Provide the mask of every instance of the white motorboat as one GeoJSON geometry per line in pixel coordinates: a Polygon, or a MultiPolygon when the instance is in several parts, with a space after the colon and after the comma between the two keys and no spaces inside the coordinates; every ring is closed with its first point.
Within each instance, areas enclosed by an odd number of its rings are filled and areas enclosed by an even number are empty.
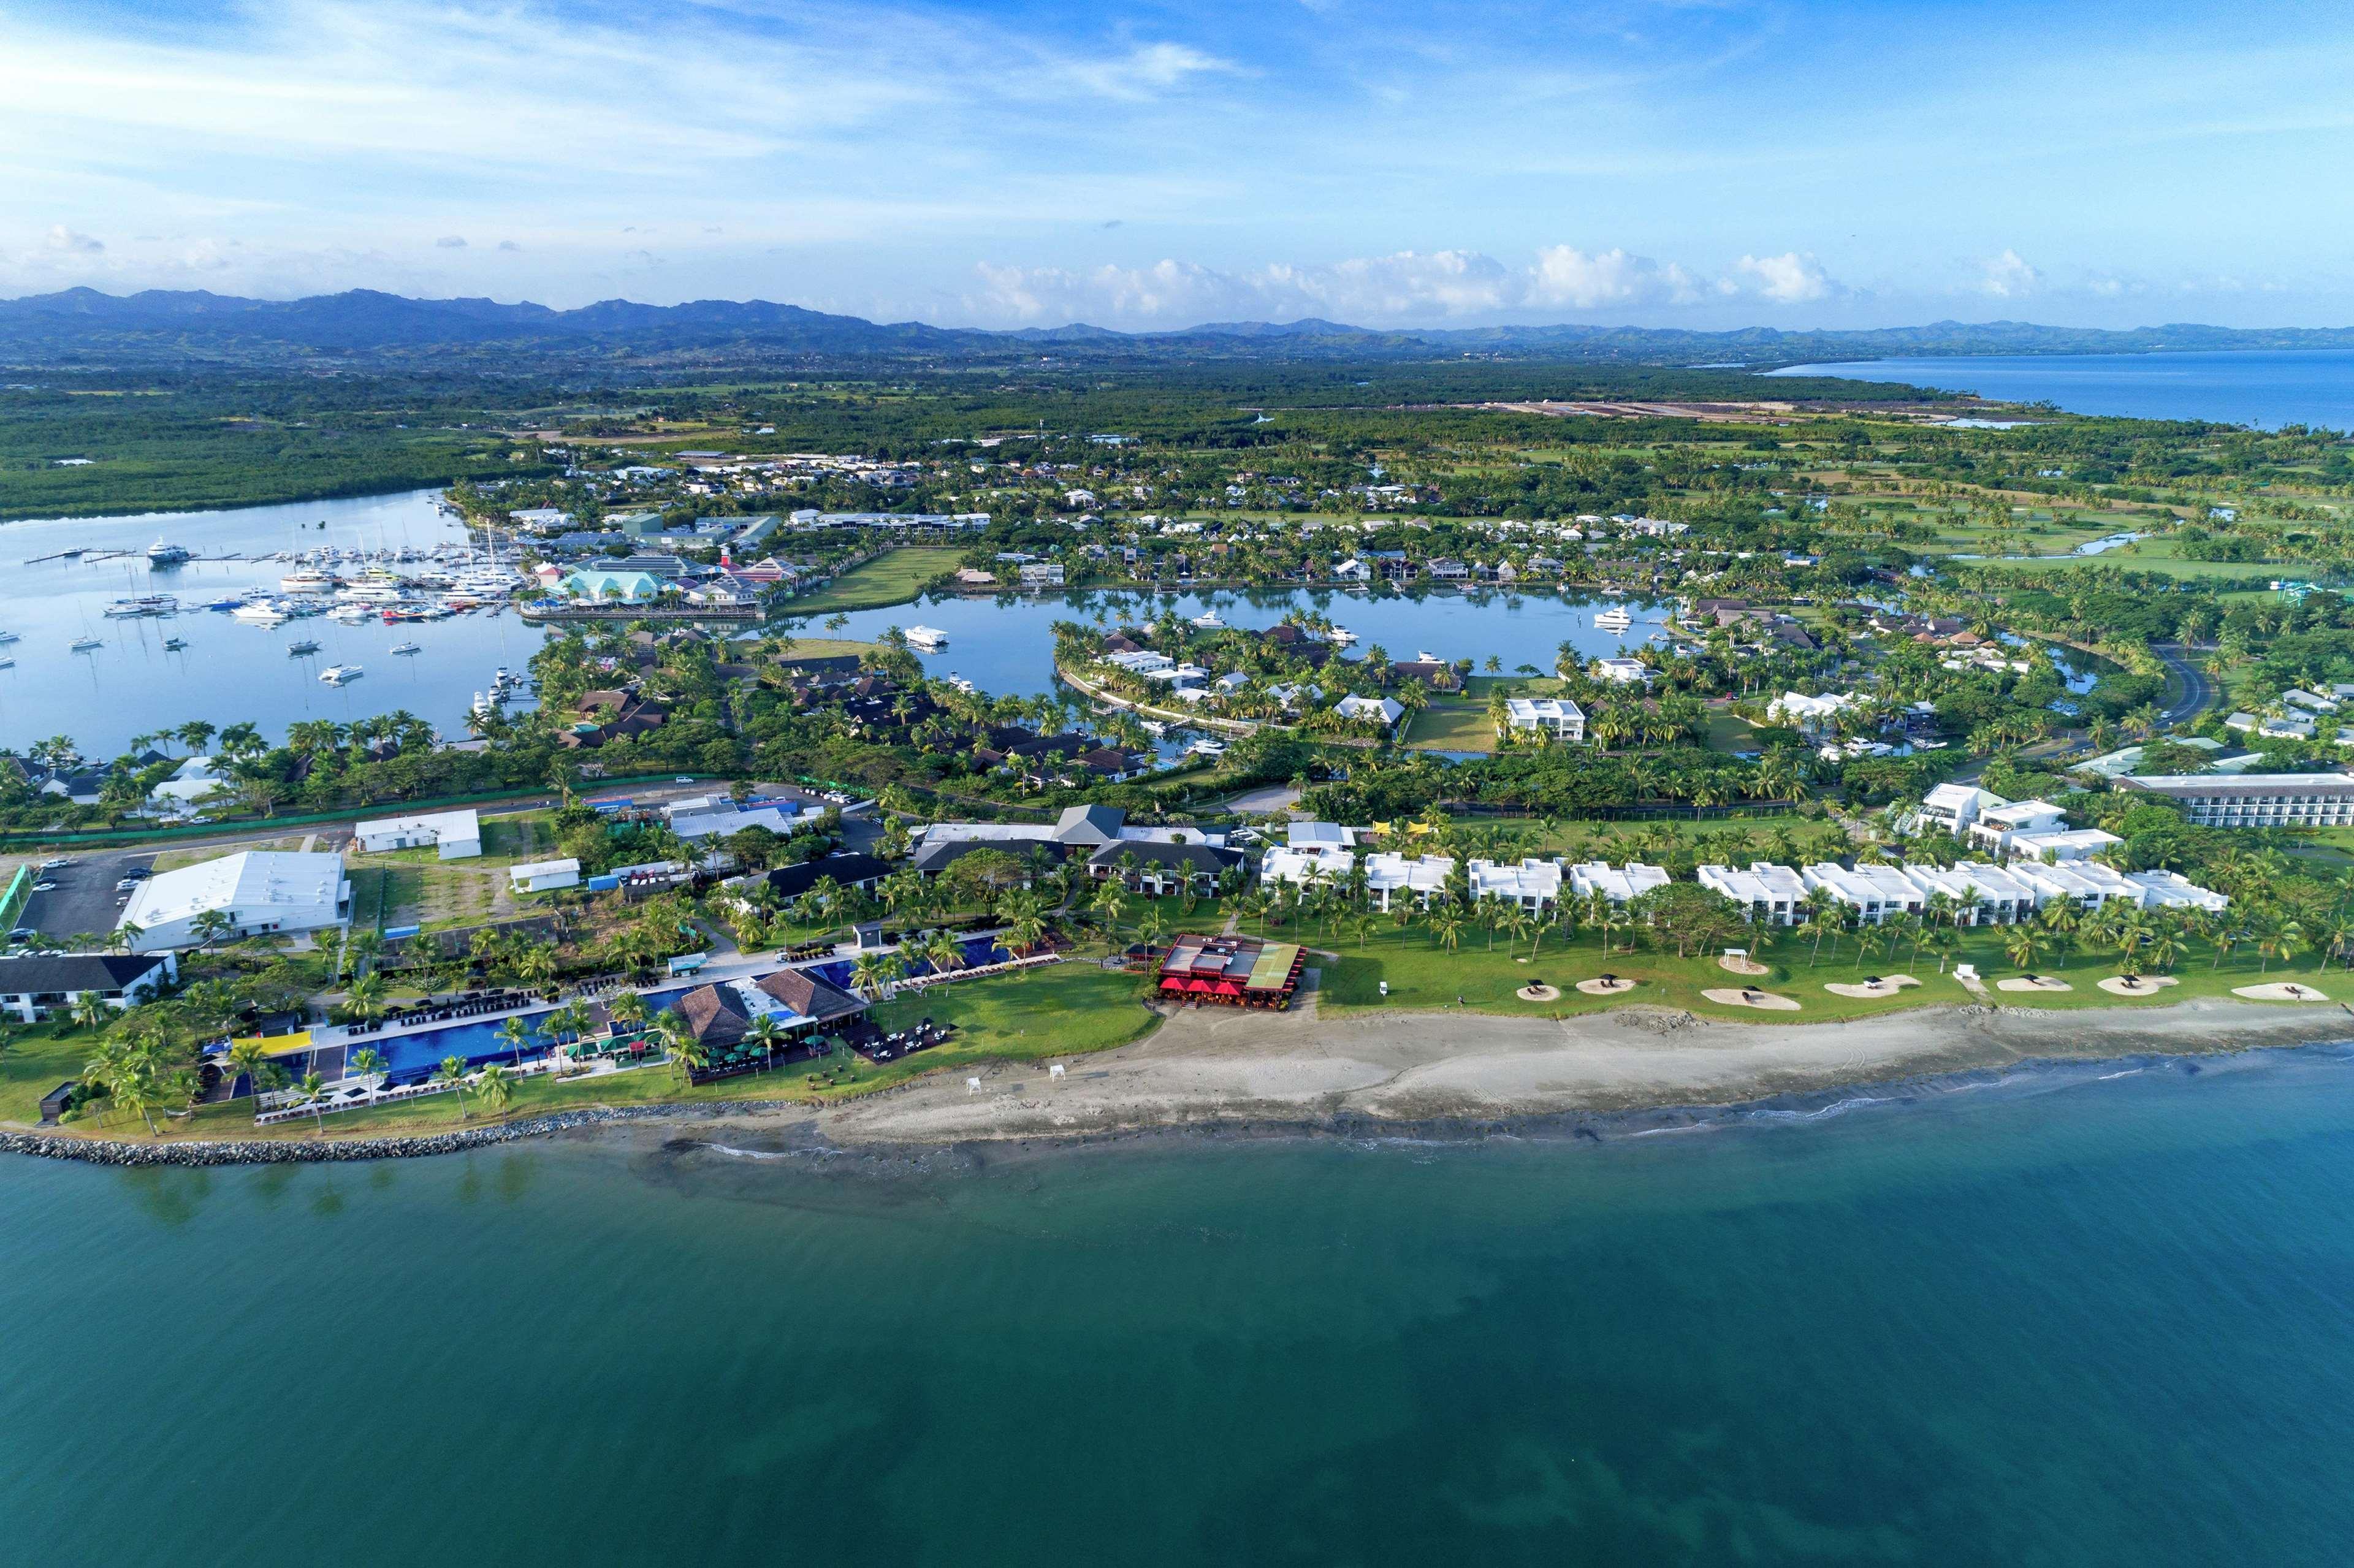
{"type": "Polygon", "coordinates": [[[403,641],[393,646],[389,652],[394,655],[407,655],[421,652],[421,645],[412,641],[403,641]]]}
{"type": "Polygon", "coordinates": [[[330,574],[317,567],[304,567],[281,576],[279,583],[280,590],[289,593],[322,594],[330,592],[336,587],[337,579],[330,574]]]}
{"type": "Polygon", "coordinates": [[[1359,641],[1357,634],[1344,627],[1333,626],[1327,634],[1327,641],[1337,646],[1348,646],[1359,641]]]}
{"type": "Polygon", "coordinates": [[[362,675],[365,670],[360,664],[338,664],[331,666],[321,673],[320,680],[323,683],[339,686],[362,675]]]}
{"type": "Polygon", "coordinates": [[[281,624],[290,618],[282,608],[271,600],[260,599],[245,602],[230,612],[233,620],[247,623],[270,627],[281,624]]]}
{"type": "Polygon", "coordinates": [[[0,644],[4,644],[19,641],[20,634],[8,630],[0,630],[0,644]]]}
{"type": "Polygon", "coordinates": [[[978,690],[976,683],[956,673],[950,673],[945,679],[945,683],[954,689],[966,694],[976,694],[978,690]]]}
{"type": "Polygon", "coordinates": [[[90,652],[105,646],[104,640],[92,636],[86,636],[73,641],[70,645],[71,651],[78,652],[90,652]]]}
{"type": "Polygon", "coordinates": [[[1595,615],[1595,624],[1600,629],[1615,632],[1624,632],[1631,627],[1633,620],[1631,613],[1622,607],[1614,606],[1595,615]]]}
{"type": "Polygon", "coordinates": [[[1188,754],[1214,758],[1222,757],[1228,749],[1227,744],[1212,736],[1203,736],[1193,743],[1188,748],[1188,754]]]}
{"type": "Polygon", "coordinates": [[[1209,630],[1217,630],[1225,629],[1227,624],[1212,609],[1191,619],[1190,624],[1199,629],[1209,630]]]}
{"type": "Polygon", "coordinates": [[[1427,650],[1418,650],[1415,656],[1416,662],[1426,663],[1435,663],[1445,662],[1438,654],[1427,650]]]}
{"type": "Polygon", "coordinates": [[[179,565],[190,559],[190,552],[182,546],[169,543],[160,537],[144,552],[151,567],[167,567],[179,565]]]}
{"type": "Polygon", "coordinates": [[[949,635],[940,630],[919,625],[907,629],[904,635],[908,645],[928,652],[936,652],[945,648],[949,643],[949,635]]]}

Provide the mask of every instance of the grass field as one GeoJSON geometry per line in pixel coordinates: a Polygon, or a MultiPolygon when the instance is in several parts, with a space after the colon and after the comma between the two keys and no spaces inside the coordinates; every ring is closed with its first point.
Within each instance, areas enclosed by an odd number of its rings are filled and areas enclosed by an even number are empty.
{"type": "Polygon", "coordinates": [[[891,550],[852,569],[811,595],[786,601],[780,612],[787,619],[886,606],[912,600],[923,585],[953,568],[960,552],[944,547],[910,546],[891,550]]]}
{"type": "MultiPolygon", "coordinates": [[[[1531,1016],[1571,1016],[1628,1002],[1683,1008],[1706,1016],[1768,1022],[1807,1022],[1853,1018],[1922,1005],[1986,1002],[1939,969],[1935,955],[1906,947],[1862,959],[1851,936],[1822,948],[1819,962],[1810,962],[1811,944],[1786,936],[1762,957],[1771,972],[1745,980],[1720,968],[1714,953],[1679,959],[1673,951],[1628,950],[1628,932],[1614,932],[1615,950],[1605,956],[1597,936],[1583,934],[1565,944],[1556,930],[1540,944],[1534,959],[1500,934],[1491,950],[1484,929],[1466,929],[1458,950],[1443,949],[1419,923],[1400,931],[1385,922],[1362,948],[1353,938],[1281,927],[1273,934],[1337,951],[1341,959],[1325,964],[1320,1005],[1335,1012],[1456,1008],[1531,1016]],[[1746,984],[1797,999],[1797,1012],[1767,1012],[1711,1001],[1701,992],[1746,984]],[[1923,982],[1884,1000],[1850,999],[1825,991],[1826,982],[1851,983],[1868,975],[1911,973],[1923,982]],[[1575,983],[1607,972],[1634,978],[1639,989],[1617,998],[1592,997],[1573,990],[1575,983]],[[1560,999],[1529,1003],[1513,994],[1534,979],[1559,988],[1560,999]]],[[[2354,977],[2323,969],[2313,955],[2264,968],[2253,952],[2236,952],[2212,967],[2213,953],[2200,948],[2172,971],[2180,983],[2146,1002],[2121,999],[2097,989],[2096,981],[2118,971],[2114,952],[2084,952],[2040,960],[2036,972],[2067,980],[2070,991],[1996,992],[2003,1005],[2053,1009],[2155,1006],[2195,997],[2228,995],[2233,986],[2291,979],[2338,996],[2354,998],[2354,977]]],[[[1998,930],[1965,931],[1955,959],[1972,964],[1989,984],[2021,972],[2003,954],[1998,930]]]]}
{"type": "Polygon", "coordinates": [[[1411,748],[1489,752],[1496,749],[1497,735],[1484,705],[1434,704],[1411,717],[1403,743],[1411,748]]]}

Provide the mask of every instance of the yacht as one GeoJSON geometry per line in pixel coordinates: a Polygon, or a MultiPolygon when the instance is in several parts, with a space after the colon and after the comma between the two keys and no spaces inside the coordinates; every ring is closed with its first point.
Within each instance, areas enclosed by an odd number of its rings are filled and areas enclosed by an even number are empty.
{"type": "Polygon", "coordinates": [[[314,641],[302,640],[290,644],[287,651],[291,656],[302,657],[316,654],[320,649],[320,644],[314,641]]]}
{"type": "Polygon", "coordinates": [[[1333,626],[1327,633],[1326,640],[1334,645],[1344,647],[1354,643],[1359,640],[1357,634],[1344,627],[1333,626]]]}
{"type": "Polygon", "coordinates": [[[1616,632],[1624,632],[1631,627],[1633,620],[1631,613],[1622,607],[1614,606],[1596,614],[1595,624],[1600,629],[1616,632]]]}
{"type": "Polygon", "coordinates": [[[390,650],[392,655],[405,655],[415,654],[421,652],[421,645],[412,641],[402,641],[393,646],[390,650]]]}
{"type": "Polygon", "coordinates": [[[394,605],[401,603],[405,597],[403,588],[396,581],[369,579],[355,581],[337,590],[335,596],[339,603],[351,603],[362,605],[394,605]]]}
{"type": "Polygon", "coordinates": [[[1213,737],[1205,736],[1195,740],[1188,748],[1188,755],[1198,755],[1213,758],[1224,756],[1228,748],[1226,743],[1213,737]]]}
{"type": "Polygon", "coordinates": [[[19,641],[20,634],[7,630],[0,630],[0,645],[19,641]]]}
{"type": "Polygon", "coordinates": [[[1192,619],[1190,623],[1196,628],[1206,630],[1214,630],[1225,629],[1226,623],[1212,609],[1192,619]]]}
{"type": "Polygon", "coordinates": [[[976,694],[978,690],[976,683],[956,673],[950,673],[945,679],[945,683],[957,691],[968,694],[976,694]]]}
{"type": "Polygon", "coordinates": [[[171,567],[186,562],[190,558],[190,552],[184,547],[169,543],[159,537],[144,553],[151,567],[171,567]]]}
{"type": "Polygon", "coordinates": [[[330,592],[336,587],[337,579],[325,571],[317,567],[305,567],[281,576],[279,583],[280,590],[290,593],[323,594],[330,592]]]}
{"type": "Polygon", "coordinates": [[[232,611],[239,608],[249,600],[242,597],[224,597],[203,603],[199,608],[208,610],[218,611],[232,611]]]}
{"type": "Polygon", "coordinates": [[[78,652],[90,652],[105,646],[104,640],[94,636],[85,636],[73,641],[70,645],[71,651],[78,652]]]}
{"type": "Polygon", "coordinates": [[[231,612],[232,619],[250,624],[275,626],[282,623],[289,618],[284,609],[268,599],[243,602],[231,612]]]}
{"type": "Polygon", "coordinates": [[[498,712],[498,704],[493,697],[478,690],[474,694],[471,709],[472,714],[477,716],[488,716],[498,712]]]}
{"type": "Polygon", "coordinates": [[[339,686],[363,675],[364,670],[360,664],[338,664],[331,666],[321,673],[320,680],[323,683],[339,686]]]}
{"type": "Polygon", "coordinates": [[[14,659],[6,656],[0,656],[0,669],[13,668],[16,662],[14,659]]]}
{"type": "Polygon", "coordinates": [[[121,599],[111,603],[102,613],[111,618],[125,618],[168,615],[177,609],[177,600],[171,595],[152,595],[121,599]]]}
{"type": "Polygon", "coordinates": [[[1416,662],[1426,663],[1435,663],[1445,662],[1438,654],[1427,650],[1418,650],[1415,656],[1416,662]]]}
{"type": "Polygon", "coordinates": [[[908,629],[904,634],[907,641],[911,646],[929,652],[937,652],[949,644],[949,635],[941,630],[918,625],[908,629]]]}

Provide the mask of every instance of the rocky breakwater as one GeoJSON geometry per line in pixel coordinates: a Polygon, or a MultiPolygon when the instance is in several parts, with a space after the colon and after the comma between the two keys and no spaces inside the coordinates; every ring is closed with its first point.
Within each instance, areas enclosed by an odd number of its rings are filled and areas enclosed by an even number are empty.
{"type": "Polygon", "coordinates": [[[451,1153],[608,1123],[682,1115],[679,1106],[649,1105],[589,1108],[416,1137],[213,1140],[174,1143],[91,1139],[65,1135],[26,1133],[0,1134],[0,1152],[118,1166],[212,1166],[408,1159],[451,1153]]]}

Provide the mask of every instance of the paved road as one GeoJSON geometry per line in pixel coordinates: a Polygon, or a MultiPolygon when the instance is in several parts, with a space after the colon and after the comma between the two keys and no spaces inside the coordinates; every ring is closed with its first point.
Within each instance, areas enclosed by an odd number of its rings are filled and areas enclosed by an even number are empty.
{"type": "Polygon", "coordinates": [[[2151,651],[2165,662],[2180,689],[2179,694],[2165,704],[2159,712],[2162,725],[2176,728],[2194,720],[2202,711],[2219,702],[2221,694],[2216,683],[2193,662],[2193,652],[2179,644],[2151,644],[2151,651]]]}

